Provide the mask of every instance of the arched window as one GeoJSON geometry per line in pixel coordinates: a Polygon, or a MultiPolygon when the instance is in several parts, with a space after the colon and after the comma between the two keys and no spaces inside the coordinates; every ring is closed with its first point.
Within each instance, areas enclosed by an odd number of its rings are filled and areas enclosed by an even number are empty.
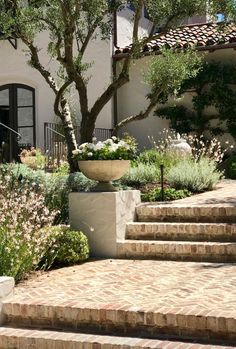
{"type": "Polygon", "coordinates": [[[0,86],[0,155],[0,162],[8,162],[14,160],[18,160],[18,155],[21,148],[35,146],[35,92],[33,88],[29,86],[21,84],[7,84],[9,85],[0,86]]]}

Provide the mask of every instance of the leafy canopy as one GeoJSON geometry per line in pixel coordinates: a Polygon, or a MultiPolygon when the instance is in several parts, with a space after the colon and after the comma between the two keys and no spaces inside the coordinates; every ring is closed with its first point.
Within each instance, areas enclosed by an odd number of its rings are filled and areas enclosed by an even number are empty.
{"type": "Polygon", "coordinates": [[[195,51],[177,52],[175,53],[170,50],[163,50],[161,55],[153,57],[149,66],[148,71],[146,75],[146,81],[151,87],[151,92],[149,96],[150,99],[157,94],[161,92],[161,101],[170,94],[177,94],[185,80],[196,77],[199,71],[201,66],[202,59],[195,51]]]}

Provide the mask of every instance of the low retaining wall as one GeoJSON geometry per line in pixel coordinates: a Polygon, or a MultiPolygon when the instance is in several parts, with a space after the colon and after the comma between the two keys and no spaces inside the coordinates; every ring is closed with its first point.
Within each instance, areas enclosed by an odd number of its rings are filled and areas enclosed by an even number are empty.
{"type": "Polygon", "coordinates": [[[117,241],[121,241],[125,239],[126,223],[135,221],[136,207],[141,202],[140,197],[140,191],[136,190],[126,190],[128,191],[106,192],[93,192],[85,193],[75,192],[70,194],[69,199],[69,204],[70,224],[73,229],[83,231],[88,238],[92,256],[96,257],[113,258],[117,257],[117,241]]]}
{"type": "Polygon", "coordinates": [[[13,295],[15,283],[14,278],[10,277],[0,277],[0,326],[3,324],[4,320],[4,315],[2,311],[2,302],[9,297],[10,297],[13,295]]]}

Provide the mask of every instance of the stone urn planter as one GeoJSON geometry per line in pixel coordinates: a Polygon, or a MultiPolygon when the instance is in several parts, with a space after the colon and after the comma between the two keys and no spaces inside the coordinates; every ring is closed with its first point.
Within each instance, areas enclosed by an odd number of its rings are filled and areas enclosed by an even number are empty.
{"type": "Polygon", "coordinates": [[[119,179],[128,171],[130,164],[130,160],[81,160],[77,162],[82,173],[88,178],[99,182],[94,189],[93,187],[93,191],[100,192],[113,192],[118,190],[112,185],[111,181],[119,179]]]}
{"type": "Polygon", "coordinates": [[[192,150],[190,146],[185,139],[180,138],[179,134],[178,137],[178,138],[171,141],[170,145],[167,147],[167,151],[170,153],[175,154],[178,156],[182,156],[184,157],[188,156],[192,154],[192,150]]]}

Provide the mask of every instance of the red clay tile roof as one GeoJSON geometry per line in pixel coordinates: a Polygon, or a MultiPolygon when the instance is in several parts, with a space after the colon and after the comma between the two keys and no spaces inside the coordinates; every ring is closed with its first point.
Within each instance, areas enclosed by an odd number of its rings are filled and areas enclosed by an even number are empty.
{"type": "MultiPolygon", "coordinates": [[[[168,48],[185,49],[191,47],[202,48],[206,48],[210,47],[212,49],[220,45],[229,45],[236,42],[236,23],[230,23],[222,28],[222,24],[216,23],[205,23],[203,24],[198,24],[194,25],[182,26],[176,29],[171,30],[165,34],[161,34],[158,38],[145,45],[143,49],[144,52],[157,52],[164,48],[168,48]]],[[[115,55],[124,54],[130,52],[131,45],[122,49],[118,49],[115,51],[115,55]]]]}

